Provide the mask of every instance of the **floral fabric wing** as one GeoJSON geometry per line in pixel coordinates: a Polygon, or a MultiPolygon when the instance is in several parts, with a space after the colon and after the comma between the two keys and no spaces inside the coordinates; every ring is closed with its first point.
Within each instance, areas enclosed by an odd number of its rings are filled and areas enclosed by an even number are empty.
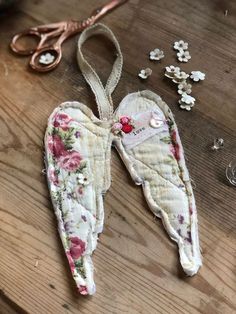
{"type": "Polygon", "coordinates": [[[45,146],[46,154],[45,159],[47,171],[48,182],[53,204],[58,221],[58,227],[71,270],[79,291],[82,294],[93,294],[95,291],[95,286],[93,278],[93,265],[91,259],[91,255],[97,244],[97,235],[102,231],[104,215],[103,209],[102,192],[108,189],[110,182],[110,169],[109,160],[110,148],[107,153],[109,133],[106,129],[97,127],[90,119],[95,118],[88,108],[86,108],[81,104],[73,102],[74,103],[66,103],[55,109],[49,119],[48,126],[45,137],[45,146]]]}
{"type": "Polygon", "coordinates": [[[198,270],[201,265],[201,256],[199,247],[197,221],[197,216],[194,197],[187,169],[185,163],[183,149],[173,115],[167,105],[162,101],[160,97],[150,91],[143,91],[126,96],[119,106],[115,114],[118,121],[121,116],[128,116],[133,122],[132,131],[128,134],[124,134],[116,137],[115,145],[136,184],[142,185],[146,200],[150,208],[156,216],[161,218],[166,229],[172,239],[177,242],[179,247],[180,261],[185,272],[189,275],[194,275],[198,270]],[[149,111],[149,124],[146,120],[149,111]],[[132,138],[132,145],[129,143],[132,138]]]}

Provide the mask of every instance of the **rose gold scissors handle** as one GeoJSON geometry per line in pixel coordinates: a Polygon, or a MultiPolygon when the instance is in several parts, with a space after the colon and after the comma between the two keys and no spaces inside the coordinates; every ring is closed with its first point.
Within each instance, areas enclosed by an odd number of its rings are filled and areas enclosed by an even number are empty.
{"type": "Polygon", "coordinates": [[[14,36],[10,45],[11,49],[16,53],[22,55],[32,55],[29,63],[32,68],[37,71],[42,72],[46,72],[51,70],[55,68],[59,63],[62,57],[62,44],[65,40],[73,35],[82,31],[87,27],[95,23],[99,19],[112,10],[118,6],[128,1],[129,0],[113,0],[105,5],[93,11],[90,17],[82,21],[64,21],[56,23],[34,27],[17,34],[14,36]],[[38,38],[39,42],[35,48],[24,49],[20,49],[18,43],[22,38],[29,36],[33,36],[38,38]],[[55,38],[57,38],[56,42],[53,44],[48,43],[55,38]]]}

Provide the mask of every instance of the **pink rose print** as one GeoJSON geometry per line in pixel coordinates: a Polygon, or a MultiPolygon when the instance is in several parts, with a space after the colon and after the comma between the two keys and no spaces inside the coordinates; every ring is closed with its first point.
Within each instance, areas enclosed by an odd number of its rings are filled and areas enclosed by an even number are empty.
{"type": "Polygon", "coordinates": [[[184,239],[191,244],[192,244],[192,239],[191,232],[189,231],[187,231],[187,237],[184,239]]]}
{"type": "Polygon", "coordinates": [[[68,233],[73,233],[70,231],[73,227],[73,221],[71,220],[69,221],[67,221],[64,225],[65,231],[68,233]]]}
{"type": "Polygon", "coordinates": [[[87,220],[87,219],[85,215],[82,215],[81,217],[85,223],[87,220]]]}
{"type": "Polygon", "coordinates": [[[180,215],[177,216],[179,217],[177,217],[180,224],[183,224],[184,222],[184,216],[180,215]]]}
{"type": "Polygon", "coordinates": [[[180,159],[180,148],[178,142],[177,144],[176,135],[176,131],[173,131],[172,134],[172,140],[174,144],[172,145],[171,143],[170,147],[171,145],[170,149],[174,156],[177,161],[181,160],[180,159]]]}
{"type": "Polygon", "coordinates": [[[49,168],[48,171],[48,178],[50,182],[56,186],[58,186],[59,182],[58,176],[54,168],[49,168]]]}
{"type": "Polygon", "coordinates": [[[83,195],[83,187],[81,186],[80,185],[76,191],[76,194],[79,196],[83,195]]]}
{"type": "Polygon", "coordinates": [[[70,251],[67,251],[66,254],[69,264],[70,268],[72,272],[72,274],[75,269],[75,265],[72,257],[70,251]]]}
{"type": "Polygon", "coordinates": [[[79,166],[82,159],[81,155],[78,152],[74,151],[70,151],[60,157],[59,162],[59,166],[64,169],[68,171],[72,171],[76,170],[79,166]]]}
{"type": "Polygon", "coordinates": [[[49,136],[48,141],[48,147],[51,153],[57,158],[66,154],[65,146],[60,137],[61,136],[55,135],[51,136],[49,136]]]}
{"type": "Polygon", "coordinates": [[[181,234],[181,229],[178,229],[177,232],[179,235],[179,236],[183,236],[181,234]]]}
{"type": "Polygon", "coordinates": [[[176,153],[175,148],[173,144],[170,144],[170,149],[171,153],[175,156],[176,153]]]}
{"type": "Polygon", "coordinates": [[[80,131],[76,131],[75,134],[76,139],[77,138],[81,137],[81,132],[80,131]]]}
{"type": "Polygon", "coordinates": [[[53,122],[54,127],[58,127],[65,131],[67,131],[69,128],[68,124],[73,120],[73,119],[68,116],[67,114],[63,113],[59,113],[55,115],[54,120],[54,124],[53,122]]]}
{"type": "Polygon", "coordinates": [[[70,240],[71,244],[70,249],[70,253],[73,259],[77,259],[84,253],[85,249],[85,242],[80,239],[77,237],[71,237],[70,240]]]}
{"type": "Polygon", "coordinates": [[[79,293],[83,295],[87,295],[88,294],[87,287],[86,286],[82,286],[82,285],[78,287],[78,289],[79,293]]]}
{"type": "Polygon", "coordinates": [[[193,208],[191,206],[189,209],[190,215],[194,214],[193,213],[193,208]]]}

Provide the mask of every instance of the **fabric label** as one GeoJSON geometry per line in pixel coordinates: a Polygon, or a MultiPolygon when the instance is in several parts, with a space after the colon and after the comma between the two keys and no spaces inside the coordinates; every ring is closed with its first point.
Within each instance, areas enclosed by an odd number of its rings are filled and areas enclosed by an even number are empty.
{"type": "Polygon", "coordinates": [[[122,141],[122,142],[126,149],[130,149],[136,146],[154,135],[165,131],[168,130],[168,126],[164,115],[163,112],[157,109],[153,109],[148,111],[139,113],[131,116],[134,128],[130,133],[124,134],[123,132],[122,141]]]}

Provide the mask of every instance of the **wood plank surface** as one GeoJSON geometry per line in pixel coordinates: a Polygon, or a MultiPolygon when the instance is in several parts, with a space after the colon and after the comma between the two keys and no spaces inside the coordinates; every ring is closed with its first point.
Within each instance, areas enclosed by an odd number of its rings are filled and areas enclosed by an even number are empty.
{"type": "MultiPolygon", "coordinates": [[[[76,63],[77,36],[73,37],[63,45],[63,59],[58,68],[48,74],[37,74],[27,67],[28,58],[16,57],[8,48],[13,34],[31,26],[73,18],[83,18],[104,1],[90,0],[53,1],[47,0],[22,0],[14,10],[0,16],[0,240],[0,313],[60,314],[65,313],[104,314],[170,313],[183,314],[227,314],[236,312],[236,189],[228,184],[225,175],[225,167],[236,155],[236,2],[232,0],[195,0],[132,0],[105,17],[102,21],[111,28],[118,39],[124,56],[124,66],[122,78],[113,96],[116,107],[127,93],[148,89],[157,93],[169,104],[175,115],[185,151],[188,167],[195,184],[195,195],[198,209],[200,238],[204,264],[198,275],[191,278],[185,276],[179,265],[176,245],[170,241],[159,220],[155,219],[148,208],[140,188],[134,185],[116,152],[112,152],[112,185],[105,198],[105,226],[93,258],[97,291],[91,298],[77,295],[57,231],[57,224],[50,201],[45,177],[42,173],[43,165],[43,138],[48,116],[57,105],[66,100],[79,100],[97,112],[93,96],[76,63]],[[163,70],[166,65],[177,64],[176,53],[172,48],[173,42],[180,39],[187,40],[192,58],[188,64],[180,64],[184,71],[200,70],[206,73],[206,81],[193,85],[193,95],[198,99],[192,112],[181,111],[177,105],[178,97],[175,87],[164,78],[163,70]],[[165,58],[159,63],[151,63],[148,58],[149,51],[158,47],[165,51],[165,58]],[[153,73],[147,82],[141,82],[137,77],[139,69],[151,66],[153,73]],[[217,152],[210,151],[214,137],[222,137],[225,141],[224,149],[217,152]]],[[[100,38],[94,38],[85,45],[86,56],[96,68],[104,83],[107,79],[114,57],[111,45],[100,38]]]]}

